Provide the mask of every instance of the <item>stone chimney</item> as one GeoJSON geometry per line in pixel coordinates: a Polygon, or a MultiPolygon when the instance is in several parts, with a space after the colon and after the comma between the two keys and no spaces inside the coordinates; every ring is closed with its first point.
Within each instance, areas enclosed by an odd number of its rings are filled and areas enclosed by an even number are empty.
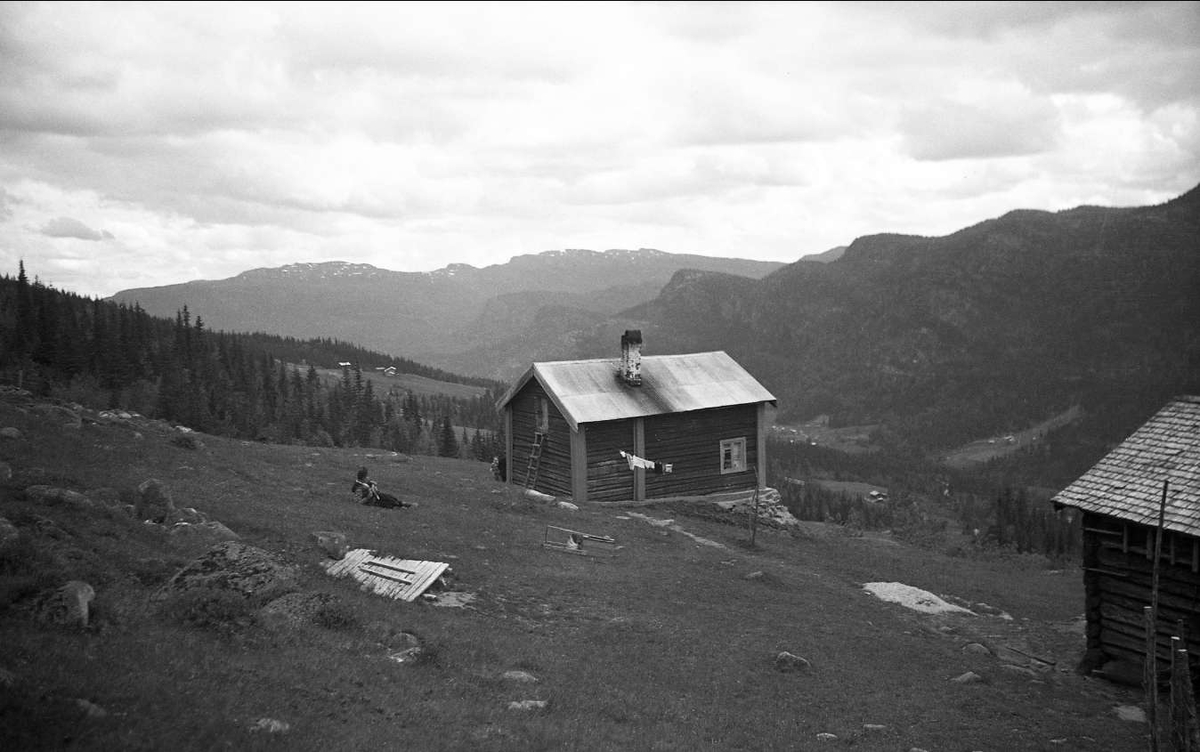
{"type": "Polygon", "coordinates": [[[642,382],[641,375],[641,354],[642,338],[640,330],[626,330],[621,338],[621,345],[622,351],[619,376],[624,383],[630,386],[640,386],[642,382]]]}

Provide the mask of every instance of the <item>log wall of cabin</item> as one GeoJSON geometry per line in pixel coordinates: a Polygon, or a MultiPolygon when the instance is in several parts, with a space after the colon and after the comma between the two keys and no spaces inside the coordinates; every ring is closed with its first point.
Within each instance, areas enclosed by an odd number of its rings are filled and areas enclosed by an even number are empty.
{"type": "MultiPolygon", "coordinates": [[[[1099,651],[1113,659],[1127,659],[1140,662],[1145,654],[1144,608],[1151,605],[1153,574],[1154,528],[1092,513],[1083,515],[1083,559],[1088,652],[1099,651]]],[[[1158,619],[1156,634],[1159,659],[1169,661],[1170,636],[1186,638],[1193,667],[1200,666],[1200,538],[1164,530],[1159,567],[1158,619]]]]}
{"type": "Polygon", "coordinates": [[[634,422],[629,419],[589,423],[581,427],[586,438],[587,501],[605,501],[628,500],[634,498],[634,473],[629,470],[627,462],[620,455],[620,451],[633,452],[634,442],[634,422]]]}
{"type": "Polygon", "coordinates": [[[644,419],[645,458],[673,465],[671,474],[657,474],[652,471],[646,471],[646,499],[682,495],[699,495],[754,488],[757,482],[755,471],[758,460],[758,405],[747,405],[651,416],[644,419]],[[746,469],[741,472],[722,474],[720,444],[722,439],[746,438],[746,469]]]}
{"type": "Polygon", "coordinates": [[[537,399],[542,398],[547,400],[549,407],[549,428],[544,441],[534,489],[544,493],[559,496],[570,496],[572,491],[571,478],[571,428],[535,378],[529,382],[509,403],[511,423],[509,440],[511,444],[511,471],[508,477],[510,482],[522,486],[526,485],[527,470],[537,424],[537,399]]]}

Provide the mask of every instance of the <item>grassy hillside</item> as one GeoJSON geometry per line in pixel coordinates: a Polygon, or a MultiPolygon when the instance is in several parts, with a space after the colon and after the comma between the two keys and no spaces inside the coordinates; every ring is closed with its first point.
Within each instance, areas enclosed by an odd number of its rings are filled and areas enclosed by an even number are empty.
{"type": "Polygon", "coordinates": [[[1138,702],[1138,694],[1072,671],[1083,649],[1081,573],[954,559],[813,523],[788,534],[760,529],[753,550],[742,528],[649,506],[635,509],[594,505],[575,512],[528,500],[490,477],[487,465],[436,458],[405,458],[363,449],[277,446],[178,432],[163,422],[83,412],[79,425],[11,391],[0,395],[0,428],[13,428],[0,446],[0,513],[15,526],[20,538],[0,545],[0,748],[113,750],[289,749],[686,750],[851,748],[869,750],[1129,750],[1143,744],[1144,725],[1119,721],[1113,707],[1138,702]],[[167,487],[177,507],[194,507],[299,569],[299,592],[324,594],[324,607],[307,618],[281,620],[227,599],[181,605],[151,598],[204,544],[122,514],[118,505],[151,477],[167,487]],[[452,591],[475,596],[464,609],[390,601],[325,574],[312,532],[343,531],[352,547],[452,564],[452,591]],[[96,589],[92,622],[86,629],[44,625],[33,617],[39,594],[70,579],[84,579],[96,589]],[[902,582],[953,599],[979,615],[927,615],[864,593],[864,582],[902,582]],[[623,547],[609,560],[542,548],[548,523],[612,537],[623,547]],[[347,491],[360,464],[386,489],[419,506],[387,511],[355,504],[347,491]],[[38,502],[38,484],[82,491],[89,502],[38,502]],[[421,659],[400,664],[388,657],[408,641],[411,633],[423,648],[421,659]],[[774,663],[782,650],[808,659],[808,669],[783,673],[774,663]],[[513,710],[511,701],[545,700],[541,709],[513,710]],[[504,678],[509,671],[526,671],[536,682],[504,678]],[[981,678],[973,684],[951,681],[970,670],[981,678]]]}

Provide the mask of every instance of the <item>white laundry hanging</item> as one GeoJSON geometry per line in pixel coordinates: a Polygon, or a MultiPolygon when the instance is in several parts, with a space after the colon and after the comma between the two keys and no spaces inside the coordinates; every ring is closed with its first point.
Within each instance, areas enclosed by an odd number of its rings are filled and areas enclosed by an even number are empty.
{"type": "Polygon", "coordinates": [[[630,471],[639,468],[654,470],[656,466],[655,462],[645,459],[624,451],[620,451],[620,455],[627,461],[630,471]]]}

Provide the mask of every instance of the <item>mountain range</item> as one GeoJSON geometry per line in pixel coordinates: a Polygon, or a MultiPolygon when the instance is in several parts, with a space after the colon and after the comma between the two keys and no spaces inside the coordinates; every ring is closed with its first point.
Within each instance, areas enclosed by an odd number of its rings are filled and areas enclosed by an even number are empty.
{"type": "Polygon", "coordinates": [[[1113,416],[1114,426],[1136,425],[1173,393],[1200,389],[1200,187],[1162,205],[1131,208],[1082,207],[1056,212],[1017,210],[940,238],[884,234],[858,238],[831,264],[803,259],[759,280],[680,271],[655,300],[624,313],[640,322],[647,342],[666,341],[679,350],[721,348],[738,358],[779,397],[782,409],[796,418],[826,413],[845,423],[886,425],[905,440],[944,445],[1029,425],[1074,405],[1113,416]]]}
{"type": "Polygon", "coordinates": [[[563,316],[565,321],[597,320],[653,298],[681,267],[761,278],[784,263],[669,253],[651,249],[597,251],[573,249],[512,257],[509,262],[480,268],[454,263],[434,272],[403,272],[344,262],[298,263],[276,268],[254,269],[225,280],[201,280],[166,286],[123,290],[110,299],[129,304],[137,302],[151,315],[173,317],[185,306],[211,330],[256,331],[300,338],[329,337],[439,367],[453,363],[459,373],[505,379],[511,370],[481,358],[460,355],[475,350],[490,352],[499,341],[522,339],[529,328],[547,315],[563,316]]]}
{"type": "Polygon", "coordinates": [[[185,304],[211,328],[342,339],[456,372],[508,380],[536,360],[614,356],[622,329],[642,328],[646,354],[723,349],[733,355],[779,397],[782,420],[827,414],[834,423],[882,425],[880,440],[941,446],[1031,424],[1073,406],[1113,418],[1113,431],[1142,419],[1172,393],[1200,390],[1200,187],[1162,205],[1126,208],[1081,207],[1055,212],[1019,209],[939,238],[880,233],[787,265],[652,251],[559,251],[526,256],[483,269],[455,264],[432,273],[405,273],[337,262],[252,270],[234,278],[120,292],[115,300],[140,303],[151,314],[171,316],[185,304]]]}

